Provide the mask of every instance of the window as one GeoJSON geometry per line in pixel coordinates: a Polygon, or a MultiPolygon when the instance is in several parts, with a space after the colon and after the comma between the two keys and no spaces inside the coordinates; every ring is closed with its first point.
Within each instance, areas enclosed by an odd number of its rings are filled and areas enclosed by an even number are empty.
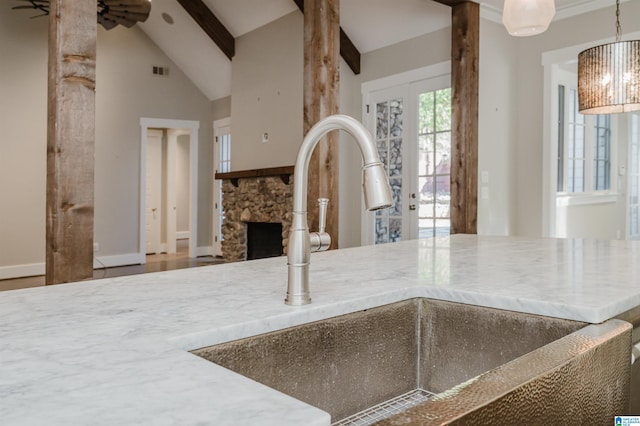
{"type": "Polygon", "coordinates": [[[225,173],[230,172],[231,158],[230,154],[230,150],[231,134],[227,133],[217,137],[220,144],[220,148],[219,173],[225,173]]]}
{"type": "MultiPolygon", "coordinates": [[[[217,142],[219,142],[219,173],[228,173],[231,169],[231,158],[230,153],[231,133],[225,133],[216,137],[217,142]]],[[[219,226],[218,233],[220,241],[223,241],[222,224],[223,226],[225,215],[223,205],[223,195],[222,188],[219,188],[217,195],[217,201],[219,208],[219,226]]]]}
{"type": "Polygon", "coordinates": [[[611,135],[611,115],[583,115],[578,112],[578,103],[577,90],[560,85],[558,92],[558,172],[557,189],[558,193],[574,194],[610,191],[612,178],[611,135]]]}
{"type": "Polygon", "coordinates": [[[451,131],[451,88],[439,90],[419,94],[419,115],[418,144],[419,155],[418,168],[418,176],[420,192],[419,205],[419,238],[450,234],[450,205],[451,131]]]}
{"type": "MultiPolygon", "coordinates": [[[[214,121],[213,125],[214,129],[214,144],[213,161],[215,173],[227,173],[231,171],[231,122],[230,118],[226,118],[214,121]]],[[[222,228],[224,220],[224,213],[222,191],[222,180],[214,180],[213,191],[213,221],[212,225],[213,235],[213,251],[215,256],[222,256],[222,244],[223,237],[222,228]]]]}
{"type": "Polygon", "coordinates": [[[611,162],[610,154],[611,136],[611,115],[597,115],[595,118],[594,167],[594,190],[610,190],[611,162]]]}

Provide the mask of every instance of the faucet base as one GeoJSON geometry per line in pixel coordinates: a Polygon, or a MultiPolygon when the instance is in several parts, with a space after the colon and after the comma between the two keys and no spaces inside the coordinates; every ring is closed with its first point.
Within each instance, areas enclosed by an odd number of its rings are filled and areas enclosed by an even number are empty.
{"type": "Polygon", "coordinates": [[[296,294],[292,295],[288,294],[287,295],[285,299],[285,304],[292,306],[300,306],[304,305],[309,304],[311,303],[311,299],[309,293],[305,293],[307,294],[296,294]]]}
{"type": "MultiPolygon", "coordinates": [[[[293,306],[301,306],[311,303],[311,300],[309,288],[309,263],[308,262],[296,263],[288,263],[288,286],[285,300],[285,304],[293,306]]],[[[306,241],[308,241],[308,237],[306,237],[306,241]]]]}

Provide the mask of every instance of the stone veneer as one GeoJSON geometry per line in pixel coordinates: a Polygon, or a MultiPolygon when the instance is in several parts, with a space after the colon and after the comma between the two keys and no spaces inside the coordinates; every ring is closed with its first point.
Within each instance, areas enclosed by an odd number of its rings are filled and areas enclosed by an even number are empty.
{"type": "Polygon", "coordinates": [[[233,262],[246,260],[247,252],[247,222],[282,223],[282,236],[283,254],[287,253],[288,238],[292,217],[293,189],[293,181],[292,176],[283,179],[279,176],[260,177],[229,179],[224,179],[222,187],[223,195],[223,207],[225,216],[222,228],[222,252],[225,262],[233,262]]]}

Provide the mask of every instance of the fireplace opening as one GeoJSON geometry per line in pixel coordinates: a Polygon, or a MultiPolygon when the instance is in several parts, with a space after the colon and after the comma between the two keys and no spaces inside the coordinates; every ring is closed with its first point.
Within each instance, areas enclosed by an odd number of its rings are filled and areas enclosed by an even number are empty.
{"type": "Polygon", "coordinates": [[[281,256],[283,254],[282,233],[282,223],[247,222],[247,260],[259,259],[264,258],[281,256]]]}

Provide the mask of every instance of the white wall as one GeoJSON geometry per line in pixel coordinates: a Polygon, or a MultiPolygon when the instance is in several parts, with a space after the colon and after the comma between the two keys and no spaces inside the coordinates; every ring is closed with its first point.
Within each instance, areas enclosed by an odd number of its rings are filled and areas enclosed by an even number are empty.
{"type": "Polygon", "coordinates": [[[303,15],[296,11],[236,39],[236,52],[232,64],[232,82],[231,111],[233,123],[232,134],[232,171],[293,165],[303,136],[303,15]],[[269,134],[269,143],[262,143],[262,136],[265,132],[269,134]]]}
{"type": "Polygon", "coordinates": [[[44,262],[45,248],[45,213],[46,127],[47,101],[47,28],[43,19],[29,19],[28,13],[11,10],[11,2],[3,2],[0,8],[0,62],[0,168],[0,194],[2,198],[2,208],[0,212],[0,266],[44,262]]]}
{"type": "Polygon", "coordinates": [[[231,96],[226,97],[218,99],[212,101],[212,122],[220,119],[227,118],[231,116],[231,96]]]}
{"type": "Polygon", "coordinates": [[[516,188],[513,177],[515,172],[514,156],[516,152],[514,148],[517,129],[517,113],[513,106],[517,100],[519,85],[515,72],[517,68],[517,39],[509,36],[502,25],[482,19],[480,27],[479,100],[479,135],[478,170],[479,174],[478,207],[478,233],[486,235],[510,235],[514,232],[515,210],[511,207],[515,204],[516,188]],[[488,182],[482,182],[483,173],[488,182]]]}
{"type": "MultiPolygon", "coordinates": [[[[140,133],[140,117],[194,120],[200,121],[198,244],[202,246],[210,245],[211,185],[211,144],[212,138],[211,103],[137,26],[131,29],[119,27],[107,32],[99,26],[98,41],[96,107],[95,223],[94,228],[95,241],[100,243],[100,256],[125,255],[138,252],[139,141],[140,133]],[[151,74],[151,65],[170,66],[170,77],[158,77],[151,74]]],[[[30,19],[29,12],[11,10],[12,4],[4,2],[0,7],[0,63],[0,130],[0,192],[3,198],[3,208],[0,217],[0,268],[12,265],[40,264],[44,261],[46,149],[47,18],[30,19]]]]}

